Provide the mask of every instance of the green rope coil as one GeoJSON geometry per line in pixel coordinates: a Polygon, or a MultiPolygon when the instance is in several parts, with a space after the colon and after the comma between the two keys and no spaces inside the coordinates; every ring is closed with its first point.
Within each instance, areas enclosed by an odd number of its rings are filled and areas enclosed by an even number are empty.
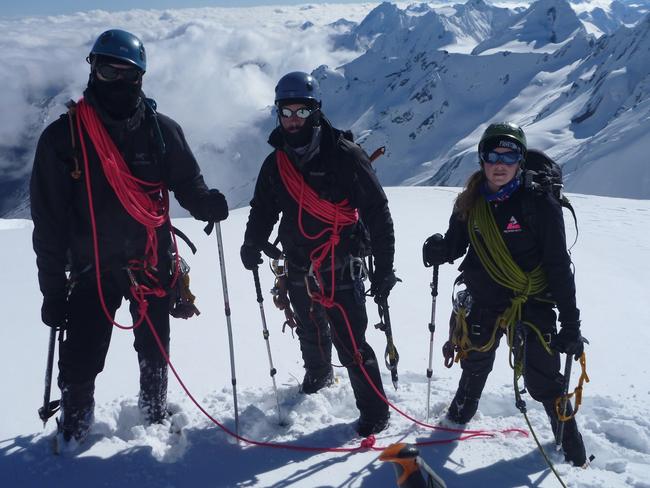
{"type": "MultiPolygon", "coordinates": [[[[530,272],[524,272],[513,259],[504,241],[500,231],[496,223],[488,202],[481,198],[470,212],[467,225],[470,242],[483,266],[491,278],[498,284],[513,291],[514,296],[511,300],[511,305],[497,318],[496,326],[487,344],[481,347],[474,347],[469,338],[468,328],[464,314],[457,314],[457,327],[458,333],[455,338],[455,344],[459,346],[460,354],[457,360],[473,350],[483,352],[489,350],[494,344],[497,327],[506,329],[511,347],[511,334],[509,329],[522,319],[522,309],[529,297],[538,295],[546,289],[547,285],[546,276],[540,264],[530,272]]],[[[551,352],[538,329],[531,322],[526,322],[536,333],[546,350],[551,352]]]]}

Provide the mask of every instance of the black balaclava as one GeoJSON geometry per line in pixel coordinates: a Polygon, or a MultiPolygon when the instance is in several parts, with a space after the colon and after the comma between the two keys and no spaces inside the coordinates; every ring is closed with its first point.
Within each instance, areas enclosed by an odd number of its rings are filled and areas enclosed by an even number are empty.
{"type": "MultiPolygon", "coordinates": [[[[142,96],[142,77],[137,83],[131,83],[121,79],[114,81],[102,81],[96,76],[93,68],[91,72],[88,85],[92,89],[97,100],[108,114],[117,119],[125,119],[133,115],[141,100],[142,96]]],[[[93,67],[97,63],[107,63],[105,62],[124,63],[119,60],[114,60],[108,57],[102,56],[93,61],[93,67]]]]}
{"type": "Polygon", "coordinates": [[[312,141],[312,137],[314,132],[314,128],[320,126],[321,114],[319,107],[310,100],[284,100],[278,104],[278,122],[280,125],[281,132],[286,143],[293,148],[298,148],[306,146],[312,141]],[[296,103],[304,103],[312,112],[310,116],[306,119],[304,124],[299,131],[293,133],[286,131],[279,120],[281,116],[279,110],[284,106],[296,103]]]}

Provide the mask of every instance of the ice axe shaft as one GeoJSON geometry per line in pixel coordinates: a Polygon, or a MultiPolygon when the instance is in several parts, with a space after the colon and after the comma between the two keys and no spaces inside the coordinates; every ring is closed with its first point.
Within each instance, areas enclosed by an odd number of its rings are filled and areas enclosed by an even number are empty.
{"type": "Polygon", "coordinates": [[[59,400],[50,401],[53,370],[54,355],[55,349],[57,328],[51,328],[49,338],[46,371],[44,383],[44,392],[43,403],[38,411],[39,417],[43,422],[44,428],[49,418],[53,416],[58,411],[60,404],[59,400]]]}
{"type": "MultiPolygon", "coordinates": [[[[566,417],[568,402],[568,393],[569,389],[573,358],[571,354],[566,354],[565,360],[563,394],[561,402],[560,409],[563,418],[566,417]]],[[[558,419],[558,426],[556,438],[556,449],[559,450],[562,448],[562,443],[563,439],[565,422],[558,419]]]]}

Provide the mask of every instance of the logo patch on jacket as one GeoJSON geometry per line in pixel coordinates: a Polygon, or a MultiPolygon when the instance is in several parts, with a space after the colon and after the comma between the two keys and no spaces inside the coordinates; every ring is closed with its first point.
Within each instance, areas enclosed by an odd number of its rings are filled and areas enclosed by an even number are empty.
{"type": "Polygon", "coordinates": [[[134,166],[147,166],[151,164],[151,160],[149,159],[149,155],[146,153],[135,153],[134,159],[130,162],[134,166]]]}
{"type": "Polygon", "coordinates": [[[511,217],[508,223],[504,232],[505,233],[521,232],[522,231],[522,227],[521,226],[515,218],[516,217],[512,216],[511,217]]]}

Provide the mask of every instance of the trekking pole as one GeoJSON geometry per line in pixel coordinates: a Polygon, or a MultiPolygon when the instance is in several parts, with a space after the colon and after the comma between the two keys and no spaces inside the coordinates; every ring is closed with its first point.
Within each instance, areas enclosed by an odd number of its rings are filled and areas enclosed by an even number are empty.
{"type": "Polygon", "coordinates": [[[426,421],[429,422],[430,412],[430,397],[432,374],[433,376],[432,361],[435,326],[435,322],[436,304],[438,292],[438,286],[439,266],[434,264],[432,276],[432,280],[430,284],[432,300],[431,319],[428,325],[430,333],[430,342],[428,363],[428,367],[426,373],[428,381],[427,390],[427,412],[426,421]]]}
{"type": "Polygon", "coordinates": [[[43,404],[38,410],[39,417],[43,422],[43,427],[45,427],[48,420],[59,410],[60,404],[60,400],[50,401],[53,366],[56,337],[57,328],[51,328],[50,331],[47,361],[45,379],[45,384],[43,404]]]}
{"type": "Polygon", "coordinates": [[[209,236],[215,226],[216,228],[216,233],[219,259],[224,301],[224,307],[226,319],[229,342],[229,347],[231,371],[231,381],[233,389],[233,395],[235,418],[235,428],[237,436],[239,436],[239,423],[235,366],[233,338],[231,320],[231,314],[228,291],[222,237],[220,222],[211,222],[203,229],[209,236]]]}
{"type": "MultiPolygon", "coordinates": [[[[572,360],[573,358],[571,354],[566,354],[564,372],[564,380],[563,391],[560,409],[563,418],[567,417],[566,416],[568,401],[568,395],[572,365],[572,360]]],[[[558,428],[556,438],[556,450],[561,451],[564,432],[564,428],[565,422],[558,417],[558,428]]]]}
{"type": "Polygon", "coordinates": [[[254,279],[257,298],[257,301],[259,305],[262,323],[263,335],[266,345],[270,368],[270,375],[272,379],[273,387],[275,395],[278,418],[279,425],[284,425],[281,414],[278,394],[275,377],[277,371],[274,367],[272,357],[269,338],[269,331],[267,326],[263,304],[263,299],[260,282],[258,267],[256,267],[252,270],[254,279]]]}

